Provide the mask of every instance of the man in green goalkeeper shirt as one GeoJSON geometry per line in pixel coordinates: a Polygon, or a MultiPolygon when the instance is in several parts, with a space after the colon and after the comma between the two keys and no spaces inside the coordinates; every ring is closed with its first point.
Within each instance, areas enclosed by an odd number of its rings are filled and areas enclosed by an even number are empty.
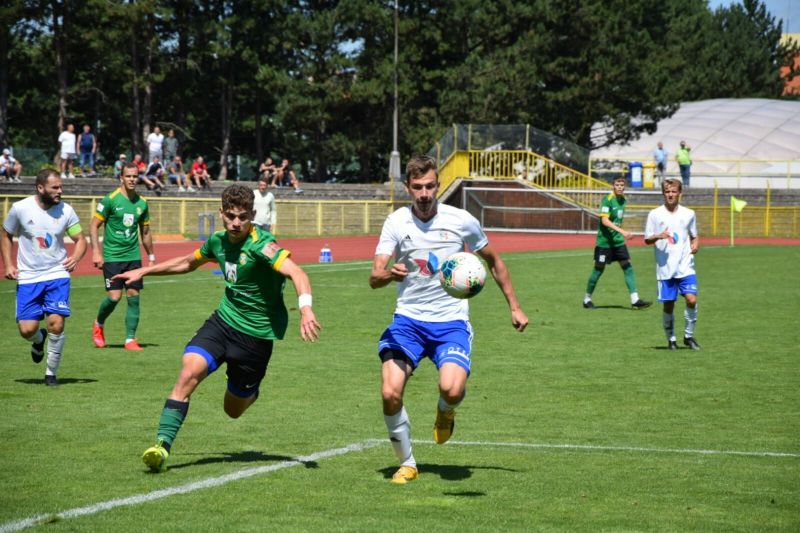
{"type": "Polygon", "coordinates": [[[125,349],[139,351],[143,349],[136,339],[136,331],[139,322],[140,308],[140,292],[144,284],[139,280],[126,285],[111,278],[117,274],[142,267],[139,237],[149,257],[150,266],[155,262],[147,201],[136,193],[135,189],[138,178],[138,167],[131,162],[123,167],[120,178],[121,186],[103,198],[98,204],[90,225],[90,236],[93,249],[93,263],[96,268],[102,269],[107,295],[100,305],[93,327],[93,341],[98,348],[105,347],[104,324],[119,302],[125,288],[127,299],[125,349]],[[99,239],[99,229],[100,225],[105,225],[102,250],[99,239]]]}
{"type": "Polygon", "coordinates": [[[618,261],[623,271],[625,282],[630,293],[632,308],[639,309],[649,307],[652,302],[641,300],[638,295],[634,271],[630,261],[630,257],[625,241],[632,238],[633,234],[620,227],[623,221],[626,202],[624,194],[626,182],[624,177],[617,177],[613,183],[613,192],[607,195],[602,199],[600,207],[600,219],[594,252],[594,268],[589,278],[582,306],[587,309],[595,309],[592,297],[595,287],[607,264],[618,261]]]}
{"type": "Polygon", "coordinates": [[[235,183],[223,190],[220,214],[225,230],[215,233],[193,254],[116,275],[113,279],[132,283],[147,275],[187,274],[206,262],[216,261],[225,276],[226,290],[219,306],[185,347],[180,374],[162,410],[157,437],[157,444],[144,452],[143,461],[153,472],[163,472],[174,440],[188,412],[190,397],[201,381],[227,362],[227,387],[223,403],[224,411],[232,418],[238,418],[256,401],[273,349],[273,342],[283,338],[288,325],[288,314],[282,297],[286,278],[290,278],[298,295],[301,339],[315,342],[321,328],[313,312],[310,281],[306,273],[289,258],[290,253],[279,246],[272,234],[252,224],[254,195],[250,188],[235,183]]]}

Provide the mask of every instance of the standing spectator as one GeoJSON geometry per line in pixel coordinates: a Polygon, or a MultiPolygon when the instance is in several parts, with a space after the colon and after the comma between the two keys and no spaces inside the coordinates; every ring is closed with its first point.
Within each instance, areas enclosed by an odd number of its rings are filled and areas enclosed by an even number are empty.
{"type": "Polygon", "coordinates": [[[684,140],[680,141],[680,145],[675,158],[679,166],[682,182],[682,186],[688,188],[690,184],[690,177],[692,161],[690,154],[691,149],[684,140]]]}
{"type": "Polygon", "coordinates": [[[596,309],[591,297],[607,264],[618,262],[623,272],[625,282],[630,295],[631,306],[635,309],[641,309],[649,307],[652,302],[641,300],[638,295],[635,276],[626,242],[633,237],[633,233],[622,228],[625,208],[627,203],[624,194],[626,178],[618,176],[613,183],[613,192],[603,197],[600,206],[600,216],[594,253],[594,267],[588,281],[583,303],[583,307],[587,309],[596,309]]]}
{"type": "Polygon", "coordinates": [[[161,158],[163,155],[163,149],[164,137],[160,130],[159,126],[155,126],[152,132],[148,135],[147,139],[149,156],[148,157],[148,162],[151,162],[155,156],[161,158]]]}
{"type": "Polygon", "coordinates": [[[210,176],[208,172],[207,167],[202,156],[198,156],[191,168],[191,175],[198,189],[202,188],[206,188],[210,189],[210,176]]]}
{"type": "Polygon", "coordinates": [[[290,164],[289,159],[283,159],[279,171],[279,181],[283,185],[289,185],[294,187],[294,193],[299,194],[304,192],[300,186],[300,182],[290,164]]]}
{"type": "Polygon", "coordinates": [[[21,183],[20,176],[22,169],[21,164],[13,158],[9,149],[5,148],[0,156],[0,177],[5,177],[10,184],[12,182],[21,183]]]}
{"type": "Polygon", "coordinates": [[[71,123],[67,125],[67,129],[60,134],[58,141],[60,144],[60,153],[61,161],[60,166],[62,179],[74,179],[75,177],[72,173],[73,162],[76,158],[77,140],[74,131],[74,125],[71,123]]]}
{"type": "Polygon", "coordinates": [[[95,157],[97,145],[95,136],[91,131],[91,126],[86,123],[83,127],[83,131],[78,138],[78,143],[80,154],[79,166],[83,175],[85,169],[88,164],[89,171],[89,176],[95,176],[95,157]]]}
{"type": "Polygon", "coordinates": [[[104,323],[118,305],[124,288],[127,298],[125,350],[143,351],[136,338],[136,331],[139,322],[140,308],[140,292],[143,287],[141,280],[131,282],[127,284],[120,280],[111,279],[116,275],[141,267],[140,234],[141,242],[149,256],[149,265],[155,264],[155,260],[147,201],[136,193],[135,189],[138,178],[138,169],[132,162],[123,167],[120,187],[105,196],[98,204],[90,226],[90,233],[93,250],[93,263],[95,267],[102,270],[107,294],[106,298],[101,302],[92,332],[93,342],[99,348],[105,347],[104,323]],[[99,227],[105,225],[102,247],[99,238],[99,227]]]}
{"type": "Polygon", "coordinates": [[[436,266],[452,254],[469,248],[484,260],[508,304],[512,326],[520,332],[524,331],[529,321],[518,302],[507,267],[501,257],[492,247],[478,220],[466,211],[438,202],[436,198],[439,182],[435,159],[421,155],[410,160],[406,168],[405,188],[412,198],[410,206],[400,208],[388,216],[384,224],[376,250],[368,285],[374,289],[397,283],[397,302],[393,320],[381,336],[378,347],[381,364],[381,391],[384,417],[392,447],[401,464],[392,478],[392,483],[405,484],[418,478],[417,463],[412,453],[410,421],[404,406],[403,397],[407,382],[423,359],[430,358],[436,366],[439,376],[439,390],[433,434],[436,444],[444,444],[453,434],[455,410],[464,398],[471,369],[472,328],[469,323],[469,306],[467,301],[454,298],[446,293],[439,282],[436,266]]]}
{"type": "Polygon", "coordinates": [[[16,318],[20,335],[31,344],[31,357],[34,363],[39,363],[44,357],[44,343],[48,340],[47,359],[44,382],[48,386],[58,386],[56,375],[61,359],[65,340],[64,327],[66,317],[70,316],[70,275],[85,253],[87,245],[81,229],[78,217],[71,206],[61,201],[62,180],[55,171],[47,169],[40,172],[36,178],[36,194],[14,203],[9,211],[0,233],[0,246],[5,266],[5,278],[17,281],[16,294],[16,318]],[[76,242],[72,254],[68,256],[64,243],[64,235],[68,235],[76,242]],[[16,266],[12,258],[13,236],[18,236],[19,245],[16,266]],[[39,328],[42,318],[46,319],[46,328],[39,328]]]}
{"type": "Polygon", "coordinates": [[[177,138],[176,138],[174,129],[170,129],[166,138],[164,139],[163,146],[164,153],[163,160],[168,163],[171,163],[178,154],[179,147],[179,143],[177,138]]]}
{"type": "Polygon", "coordinates": [[[654,151],[654,158],[656,165],[656,171],[657,185],[661,183],[665,176],[667,163],[668,159],[668,151],[664,149],[662,142],[658,142],[657,147],[654,151]]]}
{"type": "Polygon", "coordinates": [[[169,165],[167,170],[169,183],[173,183],[179,185],[179,192],[195,192],[195,189],[191,187],[188,178],[185,173],[181,156],[175,155],[169,165]]]}
{"type": "Polygon", "coordinates": [[[655,255],[658,289],[658,301],[663,302],[663,326],[668,342],[668,350],[678,350],[674,329],[674,306],[679,292],[685,298],[686,306],[684,313],[685,325],[683,344],[694,350],[700,350],[700,345],[694,338],[697,315],[697,284],[693,255],[697,253],[699,244],[695,212],[679,204],[683,183],[674,179],[666,179],[662,184],[662,192],[665,204],[649,212],[645,230],[645,244],[655,245],[655,255]]]}
{"type": "Polygon", "coordinates": [[[262,176],[259,180],[258,187],[254,192],[254,207],[255,213],[254,224],[262,229],[271,233],[275,225],[277,216],[275,198],[273,194],[267,190],[268,184],[268,177],[262,176]]]}
{"type": "Polygon", "coordinates": [[[122,169],[126,163],[126,154],[120,154],[118,159],[114,165],[114,177],[118,179],[121,177],[122,169]]]}

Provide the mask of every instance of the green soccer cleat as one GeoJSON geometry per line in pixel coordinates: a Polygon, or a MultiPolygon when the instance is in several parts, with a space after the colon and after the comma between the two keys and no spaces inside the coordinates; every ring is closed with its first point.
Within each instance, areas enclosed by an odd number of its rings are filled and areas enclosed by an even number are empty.
{"type": "Polygon", "coordinates": [[[418,478],[418,472],[416,468],[409,466],[401,466],[395,473],[392,477],[391,482],[394,484],[406,484],[418,478]]]}
{"type": "Polygon", "coordinates": [[[165,472],[167,469],[167,460],[169,456],[169,452],[159,442],[157,445],[147,449],[142,456],[143,463],[144,462],[152,472],[157,473],[165,472]]]}
{"type": "Polygon", "coordinates": [[[442,411],[437,408],[437,415],[433,430],[434,439],[437,444],[443,444],[449,440],[454,430],[454,420],[456,413],[454,410],[450,411],[442,411]]]}

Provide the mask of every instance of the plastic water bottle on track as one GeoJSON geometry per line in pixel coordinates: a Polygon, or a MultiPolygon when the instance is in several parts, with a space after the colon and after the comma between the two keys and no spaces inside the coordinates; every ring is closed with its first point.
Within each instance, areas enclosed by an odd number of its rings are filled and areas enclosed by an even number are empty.
{"type": "Polygon", "coordinates": [[[319,258],[319,263],[332,263],[332,252],[327,243],[321,250],[319,258]]]}

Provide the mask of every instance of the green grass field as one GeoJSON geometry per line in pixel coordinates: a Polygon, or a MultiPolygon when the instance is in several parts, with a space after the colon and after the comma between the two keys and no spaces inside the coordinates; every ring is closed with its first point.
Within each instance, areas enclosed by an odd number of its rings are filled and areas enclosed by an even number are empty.
{"type": "MultiPolygon", "coordinates": [[[[421,530],[574,531],[796,531],[800,529],[800,284],[797,280],[800,247],[702,247],[697,259],[700,288],[697,336],[703,351],[666,351],[659,308],[631,311],[621,272],[615,265],[605,273],[595,294],[596,311],[583,310],[580,304],[591,265],[591,250],[509,254],[505,256],[531,325],[523,335],[513,331],[501,292],[492,284],[471,304],[475,336],[469,394],[460,409],[453,442],[437,447],[431,434],[437,392],[434,365],[422,364],[406,391],[421,479],[404,487],[387,482],[396,465],[380,411],[377,338],[392,317],[394,288],[372,291],[367,284],[369,266],[366,262],[307,266],[324,335],[315,345],[300,342],[294,311],[287,339],[278,343],[258,402],[238,421],[223,414],[224,373],[213,374],[196,392],[164,475],[148,474],[139,456],[154,441],[159,412],[178,372],[183,345],[218,303],[223,282],[208,269],[189,275],[146,279],[139,336],[147,351],[133,354],[122,349],[124,303],[107,322],[108,349],[94,349],[89,328],[103,293],[100,277],[74,278],[67,346],[59,376],[62,386],[51,390],[41,384],[45,367],[33,365],[14,324],[14,284],[0,282],[0,398],[2,402],[0,473],[0,532],[46,522],[49,531],[113,531],[421,530]]],[[[655,288],[652,249],[633,248],[640,295],[653,299],[655,288]]],[[[682,303],[678,304],[678,335],[683,331],[682,303]]],[[[287,287],[287,302],[297,302],[293,290],[287,287]]]]}

